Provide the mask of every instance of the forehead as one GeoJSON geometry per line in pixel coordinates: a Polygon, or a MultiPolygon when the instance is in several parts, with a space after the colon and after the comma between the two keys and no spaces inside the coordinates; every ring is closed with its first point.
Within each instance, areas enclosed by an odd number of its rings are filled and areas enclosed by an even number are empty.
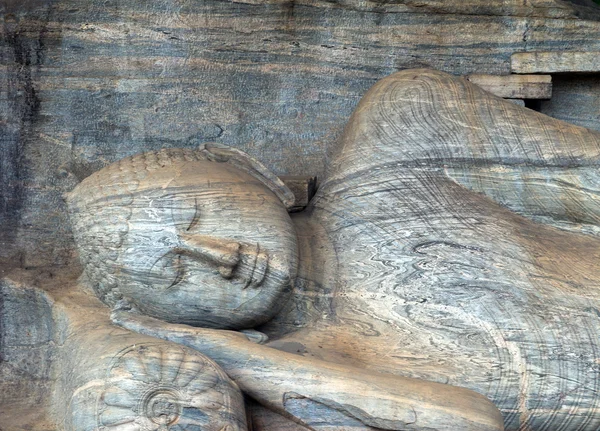
{"type": "Polygon", "coordinates": [[[148,170],[144,175],[139,177],[138,189],[167,188],[174,182],[181,185],[203,184],[207,184],[211,182],[231,182],[244,181],[252,178],[249,174],[229,164],[225,163],[213,162],[205,160],[197,161],[181,161],[175,162],[157,169],[148,170]]]}
{"type": "Polygon", "coordinates": [[[158,223],[168,221],[179,223],[190,223],[189,218],[196,215],[204,220],[208,218],[220,219],[223,224],[235,224],[235,221],[226,217],[244,220],[255,217],[261,213],[263,217],[266,213],[273,215],[287,211],[277,196],[263,183],[249,174],[225,163],[202,161],[184,162],[151,172],[143,178],[133,196],[133,209],[132,220],[158,223]]]}
{"type": "Polygon", "coordinates": [[[203,196],[207,199],[217,199],[222,196],[234,197],[238,194],[267,193],[276,197],[265,184],[244,171],[225,163],[205,161],[190,161],[177,163],[148,173],[139,182],[137,188],[137,195],[167,196],[176,199],[183,199],[193,196],[199,197],[203,196]]]}

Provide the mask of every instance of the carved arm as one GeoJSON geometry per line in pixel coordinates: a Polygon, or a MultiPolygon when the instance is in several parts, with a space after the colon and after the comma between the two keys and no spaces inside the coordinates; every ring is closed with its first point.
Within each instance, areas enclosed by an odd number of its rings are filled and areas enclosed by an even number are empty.
{"type": "Polygon", "coordinates": [[[244,334],[232,331],[197,328],[180,324],[170,324],[154,318],[119,310],[112,313],[112,320],[116,324],[133,331],[185,345],[202,352],[217,362],[240,387],[247,394],[269,408],[301,423],[305,423],[302,412],[293,410],[294,399],[309,399],[356,419],[368,426],[389,430],[458,430],[498,431],[503,429],[501,415],[494,405],[484,396],[462,388],[403,377],[370,372],[366,370],[324,362],[280,351],[251,342],[244,334]]]}

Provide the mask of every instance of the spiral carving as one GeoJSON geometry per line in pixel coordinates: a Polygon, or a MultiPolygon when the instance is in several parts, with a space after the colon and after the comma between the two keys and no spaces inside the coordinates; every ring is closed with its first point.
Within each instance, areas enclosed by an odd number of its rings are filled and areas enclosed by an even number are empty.
{"type": "Polygon", "coordinates": [[[245,416],[242,396],[238,388],[216,364],[204,356],[183,347],[157,344],[143,344],[132,346],[120,352],[111,362],[108,368],[102,393],[98,396],[96,411],[97,426],[100,431],[198,431],[202,430],[229,431],[246,430],[245,416]]]}

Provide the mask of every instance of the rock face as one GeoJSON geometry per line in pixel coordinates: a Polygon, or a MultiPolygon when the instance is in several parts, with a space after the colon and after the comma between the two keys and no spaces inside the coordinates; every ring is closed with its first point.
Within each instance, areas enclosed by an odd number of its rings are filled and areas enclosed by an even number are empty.
{"type": "Polygon", "coordinates": [[[511,72],[520,74],[551,73],[600,73],[600,51],[584,52],[562,52],[547,52],[517,53],[512,55],[511,60],[511,72]]]}
{"type": "MultiPolygon", "coordinates": [[[[124,157],[161,148],[195,149],[206,142],[219,142],[247,151],[278,175],[325,176],[327,162],[335,161],[339,137],[358,101],[376,81],[396,71],[416,67],[434,68],[456,75],[503,75],[511,73],[511,57],[514,53],[600,51],[600,13],[592,1],[529,0],[460,1],[254,0],[226,2],[219,0],[5,0],[0,5],[0,278],[17,268],[18,280],[0,279],[0,429],[56,431],[56,420],[43,412],[59,412],[63,420],[76,412],[66,403],[75,391],[86,400],[88,384],[83,377],[76,388],[61,383],[53,364],[66,360],[80,376],[92,369],[96,383],[105,381],[108,362],[77,362],[65,344],[75,334],[85,346],[89,321],[102,321],[103,335],[123,337],[123,348],[155,341],[113,328],[108,321],[107,309],[89,294],[77,300],[75,277],[81,272],[63,196],[92,173],[124,157]],[[78,318],[69,313],[88,301],[78,318]]],[[[272,347],[359,369],[369,368],[447,383],[449,371],[457,371],[449,382],[484,393],[502,408],[508,429],[597,429],[598,389],[597,369],[597,295],[588,296],[594,276],[596,226],[594,168],[588,146],[598,136],[567,125],[530,127],[523,121],[527,112],[503,103],[500,110],[511,118],[487,136],[461,134],[461,143],[503,138],[534,157],[528,168],[450,165],[441,178],[428,171],[424,183],[468,200],[469,206],[451,207],[432,198],[433,191],[408,184],[405,206],[363,201],[364,196],[346,196],[331,176],[310,210],[317,219],[330,212],[347,218],[324,227],[303,213],[295,216],[302,249],[301,284],[286,311],[263,329],[273,335],[272,347]],[[378,244],[355,224],[370,207],[393,218],[413,211],[416,218],[438,213],[439,219],[426,220],[440,235],[429,242],[416,225],[402,228],[416,241],[406,248],[406,284],[381,276],[380,285],[390,292],[352,290],[365,275],[382,274],[397,243],[378,244]],[[453,217],[477,229],[476,243],[518,236],[515,248],[504,244],[496,255],[483,246],[461,243],[461,228],[443,229],[453,217]],[[373,326],[363,318],[371,303],[348,306],[341,297],[365,297],[389,303],[390,314],[373,326]],[[494,280],[491,288],[470,280],[465,294],[455,276],[494,280]],[[332,243],[318,242],[331,236],[342,245],[344,265],[338,263],[332,243]],[[427,347],[413,334],[424,328],[435,335],[427,347]],[[444,292],[429,287],[445,277],[456,281],[444,292]],[[518,125],[535,133],[523,140],[513,133],[518,125]],[[378,253],[367,256],[355,245],[362,240],[378,253]],[[353,335],[329,330],[333,322],[352,329],[353,335]],[[524,191],[494,185],[518,182],[529,185],[524,191]],[[383,344],[396,355],[373,353],[375,344],[383,344]],[[551,174],[561,178],[556,188],[545,189],[551,174]],[[468,319],[469,311],[484,317],[480,323],[468,319]],[[487,205],[490,201],[509,207],[512,212],[487,205]],[[491,259],[492,267],[483,266],[480,256],[491,259]],[[412,318],[419,330],[404,324],[412,318]],[[486,232],[481,223],[497,226],[486,232]],[[501,286],[500,279],[518,281],[501,286]],[[438,341],[456,337],[454,344],[438,341]],[[533,229],[531,218],[543,227],[533,229]]],[[[593,129],[600,129],[598,113],[600,81],[596,75],[573,76],[553,75],[553,99],[537,103],[542,113],[593,129]]],[[[173,393],[166,390],[136,401],[136,409],[159,428],[179,413],[170,408],[173,393]]],[[[260,429],[302,429],[300,425],[259,406],[250,412],[260,429]]],[[[285,401],[292,415],[314,410],[315,425],[327,407],[293,396],[285,401]]],[[[435,147],[417,163],[449,159],[435,147]]],[[[373,153],[357,153],[356,165],[373,162],[373,153]]],[[[164,344],[175,350],[152,351],[151,356],[181,353],[179,346],[164,344]]],[[[388,237],[395,227],[376,221],[375,227],[388,237]]],[[[438,128],[451,137],[457,129],[441,121],[438,128]]],[[[236,386],[226,381],[235,403],[241,402],[236,386]]],[[[338,416],[336,426],[350,426],[348,416],[338,416]]],[[[242,417],[232,417],[232,427],[245,427],[242,417]]],[[[100,361],[118,357],[118,352],[110,351],[100,361]]],[[[501,159],[515,155],[502,147],[501,159]]],[[[364,177],[354,178],[360,190],[364,177]]]]}
{"type": "Polygon", "coordinates": [[[592,3],[551,0],[519,1],[396,1],[392,2],[258,1],[239,2],[175,0],[146,1],[128,0],[92,1],[86,0],[8,0],[0,5],[3,16],[0,67],[2,145],[0,149],[0,218],[2,225],[0,260],[24,267],[63,265],[72,260],[72,242],[61,194],[102,166],[129,155],[165,147],[197,147],[200,142],[215,141],[243,149],[280,175],[323,175],[328,147],[337,140],[344,124],[361,96],[375,81],[398,70],[414,67],[430,67],[458,75],[472,73],[509,74],[511,54],[524,51],[600,49],[600,26],[597,9],[592,3]]]}
{"type": "Polygon", "coordinates": [[[557,117],[574,124],[591,129],[600,130],[600,99],[597,94],[600,94],[600,75],[596,74],[579,76],[575,79],[567,75],[555,75],[553,78],[553,95],[551,100],[541,102],[540,111],[552,117],[557,117]]]}

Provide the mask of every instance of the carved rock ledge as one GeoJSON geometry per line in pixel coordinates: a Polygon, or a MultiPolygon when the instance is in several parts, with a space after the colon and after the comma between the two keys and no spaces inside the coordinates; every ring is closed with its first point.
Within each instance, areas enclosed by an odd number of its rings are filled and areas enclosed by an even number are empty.
{"type": "Polygon", "coordinates": [[[596,73],[600,72],[600,51],[588,51],[582,52],[562,51],[550,52],[532,52],[516,53],[511,56],[511,72],[519,74],[531,74],[542,73],[546,74],[567,73],[596,73]]]}

